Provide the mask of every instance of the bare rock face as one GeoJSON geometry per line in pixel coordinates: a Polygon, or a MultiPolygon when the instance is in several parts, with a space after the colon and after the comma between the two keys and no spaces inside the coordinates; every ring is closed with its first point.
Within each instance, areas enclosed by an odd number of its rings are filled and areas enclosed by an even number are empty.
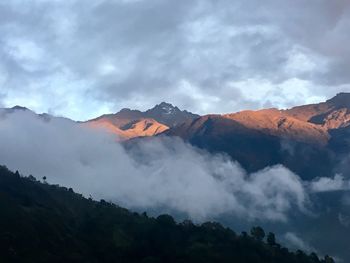
{"type": "Polygon", "coordinates": [[[182,111],[177,107],[169,103],[163,102],[150,109],[143,113],[146,117],[154,119],[163,124],[169,127],[174,127],[187,121],[189,121],[199,117],[199,115],[195,114],[192,113],[185,110],[182,111]]]}

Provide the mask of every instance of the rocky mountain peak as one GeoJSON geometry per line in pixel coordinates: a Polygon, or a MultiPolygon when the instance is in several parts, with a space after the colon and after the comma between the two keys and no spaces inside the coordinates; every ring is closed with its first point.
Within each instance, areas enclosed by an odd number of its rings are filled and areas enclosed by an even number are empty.
{"type": "Polygon", "coordinates": [[[24,111],[29,110],[27,108],[22,106],[17,105],[13,107],[10,109],[15,110],[22,110],[24,111]]]}
{"type": "Polygon", "coordinates": [[[185,122],[196,118],[200,116],[199,115],[193,114],[187,111],[183,111],[178,108],[178,107],[166,102],[162,102],[151,109],[147,110],[145,114],[148,118],[152,118],[168,126],[169,127],[173,127],[180,124],[185,122]]]}
{"type": "Polygon", "coordinates": [[[169,115],[169,114],[173,114],[177,112],[180,112],[179,108],[169,103],[165,102],[161,102],[161,103],[157,105],[151,109],[147,111],[147,112],[169,115]]]}

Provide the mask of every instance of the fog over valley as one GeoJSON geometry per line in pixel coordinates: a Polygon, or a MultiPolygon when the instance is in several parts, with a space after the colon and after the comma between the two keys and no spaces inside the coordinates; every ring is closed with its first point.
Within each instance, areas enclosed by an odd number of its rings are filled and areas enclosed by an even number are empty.
{"type": "MultiPolygon", "coordinates": [[[[0,154],[1,161],[11,169],[18,170],[27,175],[31,174],[39,179],[46,176],[49,183],[57,183],[98,199],[103,198],[131,208],[160,208],[171,209],[186,213],[194,219],[203,220],[222,213],[233,213],[250,218],[261,218],[273,220],[286,220],[286,214],[291,208],[306,209],[308,201],[308,189],[298,176],[282,166],[269,167],[254,174],[249,174],[236,162],[223,155],[213,155],[189,145],[178,138],[161,137],[139,142],[133,148],[125,149],[114,136],[102,130],[93,130],[79,125],[68,120],[56,119],[45,120],[30,112],[18,111],[7,115],[1,120],[0,133],[0,140],[3,150],[0,154]],[[23,142],[30,141],[29,145],[23,142]]],[[[312,189],[318,189],[322,183],[322,177],[312,189]]]]}

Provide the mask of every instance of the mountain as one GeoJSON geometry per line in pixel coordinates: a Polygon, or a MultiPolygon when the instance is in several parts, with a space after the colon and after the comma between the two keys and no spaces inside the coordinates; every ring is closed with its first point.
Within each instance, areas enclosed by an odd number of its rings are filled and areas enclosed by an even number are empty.
{"type": "MultiPolygon", "coordinates": [[[[172,127],[192,119],[199,117],[200,116],[186,111],[187,110],[181,111],[179,108],[168,103],[163,102],[144,112],[137,110],[132,110],[125,108],[114,114],[106,114],[94,119],[84,122],[76,122],[82,125],[93,128],[98,128],[103,129],[118,136],[118,139],[122,141],[138,137],[145,137],[154,136],[163,132],[172,127]]],[[[46,121],[48,121],[53,118],[61,118],[72,122],[74,121],[66,118],[53,116],[47,113],[37,114],[29,109],[21,106],[15,106],[11,108],[4,108],[0,109],[0,116],[20,111],[24,111],[42,118],[46,121]]]]}
{"type": "Polygon", "coordinates": [[[37,262],[85,262],[89,263],[102,262],[119,262],[123,263],[144,262],[167,262],[171,263],[184,262],[190,263],[199,262],[223,262],[252,263],[269,262],[292,263],[334,263],[333,259],[328,256],[321,260],[314,252],[309,255],[301,251],[291,252],[277,242],[273,233],[268,233],[266,240],[264,230],[260,227],[253,227],[249,236],[245,231],[239,236],[232,230],[214,222],[209,222],[197,225],[188,220],[178,224],[170,215],[161,215],[156,218],[148,217],[146,213],[140,214],[131,212],[114,204],[102,200],[98,202],[75,193],[72,189],[37,181],[33,176],[21,177],[18,172],[14,173],[10,171],[5,167],[0,166],[0,248],[1,262],[37,262]]]}
{"type": "Polygon", "coordinates": [[[35,114],[34,112],[29,109],[28,108],[17,105],[11,108],[0,108],[0,116],[4,116],[4,115],[13,113],[17,111],[28,112],[34,114],[35,114]]]}
{"type": "MultiPolygon", "coordinates": [[[[294,117],[309,123],[313,123],[327,131],[329,135],[328,146],[333,151],[335,155],[340,156],[341,162],[343,162],[337,166],[344,166],[344,162],[348,164],[349,163],[346,159],[346,155],[350,153],[350,103],[350,93],[340,93],[323,103],[300,106],[284,111],[288,114],[294,117]]],[[[345,171],[341,169],[341,173],[345,171]]]]}
{"type": "Polygon", "coordinates": [[[4,117],[8,114],[11,114],[17,112],[24,112],[31,115],[36,116],[43,119],[45,121],[49,121],[52,119],[59,119],[71,122],[75,122],[74,121],[68,118],[64,117],[60,117],[51,115],[52,114],[44,113],[38,114],[33,111],[32,110],[22,106],[16,105],[16,106],[9,108],[0,108],[0,117],[4,117]]]}
{"type": "MultiPolygon", "coordinates": [[[[235,117],[236,119],[220,115],[207,115],[164,132],[163,135],[172,136],[178,136],[195,146],[209,151],[215,153],[223,153],[229,155],[232,159],[238,161],[248,172],[255,172],[269,166],[280,164],[284,165],[303,177],[305,179],[309,179],[323,175],[328,176],[331,171],[331,153],[321,144],[311,143],[307,143],[302,140],[296,140],[286,134],[282,136],[274,134],[279,132],[277,128],[271,132],[263,126],[263,128],[250,127],[246,124],[235,117]]],[[[271,127],[279,127],[276,122],[276,125],[271,127]]],[[[325,135],[321,134],[322,140],[325,135]]],[[[319,134],[317,129],[315,134],[319,134]]]]}
{"type": "Polygon", "coordinates": [[[291,109],[284,111],[289,115],[306,122],[313,123],[321,126],[328,130],[346,127],[350,125],[350,93],[340,93],[323,103],[307,105],[295,107],[291,109]]]}
{"type": "Polygon", "coordinates": [[[163,132],[168,129],[168,127],[158,122],[153,119],[147,119],[143,118],[137,119],[112,119],[103,117],[96,120],[90,121],[87,124],[88,127],[97,128],[102,128],[106,130],[111,133],[116,134],[120,140],[125,140],[137,137],[152,136],[156,135],[163,132]]]}
{"type": "Polygon", "coordinates": [[[275,164],[282,164],[306,179],[310,179],[320,176],[328,176],[334,173],[343,161],[344,155],[350,152],[350,142],[349,138],[350,130],[350,93],[339,93],[333,98],[321,103],[296,107],[287,110],[269,109],[254,111],[242,111],[237,113],[218,115],[206,115],[182,124],[165,131],[163,135],[174,136],[179,136],[194,145],[212,152],[225,153],[242,164],[250,173],[275,164]]]}
{"type": "Polygon", "coordinates": [[[318,144],[326,144],[329,138],[327,131],[321,127],[315,124],[303,121],[290,115],[283,111],[275,109],[265,109],[267,110],[253,111],[244,111],[236,113],[223,115],[221,116],[235,121],[250,129],[262,131],[264,133],[282,138],[303,142],[318,144]]]}
{"type": "Polygon", "coordinates": [[[153,136],[163,132],[170,127],[174,127],[185,122],[199,117],[200,116],[186,111],[181,111],[179,108],[168,103],[163,102],[144,112],[137,110],[133,110],[125,108],[114,114],[109,114],[103,115],[95,119],[84,122],[91,127],[97,128],[100,127],[107,129],[108,131],[118,135],[121,140],[131,139],[136,137],[153,136]]]}
{"type": "Polygon", "coordinates": [[[154,108],[148,110],[144,113],[146,117],[152,118],[165,125],[169,127],[174,127],[187,121],[190,121],[200,116],[196,114],[194,114],[185,110],[182,111],[177,107],[165,102],[162,102],[154,107],[154,108]]]}
{"type": "MultiPolygon", "coordinates": [[[[81,124],[96,128],[102,128],[116,135],[123,141],[140,137],[147,137],[163,135],[168,136],[179,136],[195,146],[205,149],[211,152],[227,154],[233,159],[238,161],[246,169],[250,172],[254,172],[269,166],[277,164],[283,164],[304,179],[310,179],[320,176],[329,176],[335,173],[340,172],[350,176],[348,166],[349,162],[347,156],[350,152],[350,93],[339,93],[334,97],[322,103],[300,106],[285,110],[271,109],[266,109],[255,111],[248,110],[229,114],[213,114],[201,116],[184,111],[168,103],[163,102],[144,112],[138,110],[124,109],[114,114],[107,114],[81,124]]],[[[32,111],[19,106],[9,109],[4,109],[6,114],[18,110],[32,111]]],[[[43,114],[39,116],[49,120],[53,116],[43,114]]]]}

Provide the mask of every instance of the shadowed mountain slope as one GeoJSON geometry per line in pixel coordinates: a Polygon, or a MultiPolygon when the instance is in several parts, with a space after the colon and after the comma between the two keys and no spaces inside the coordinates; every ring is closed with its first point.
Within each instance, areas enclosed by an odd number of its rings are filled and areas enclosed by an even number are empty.
{"type": "MultiPolygon", "coordinates": [[[[193,145],[216,153],[224,153],[228,155],[233,159],[238,161],[242,166],[250,172],[254,172],[269,166],[277,164],[282,164],[289,168],[300,175],[305,179],[310,179],[322,175],[327,176],[331,173],[332,169],[333,156],[330,150],[322,144],[308,143],[303,140],[296,140],[290,137],[275,135],[268,130],[248,127],[237,120],[219,115],[208,115],[166,131],[162,134],[170,136],[179,136],[193,145]]],[[[323,140],[325,137],[321,132],[323,140]]]]}
{"type": "Polygon", "coordinates": [[[206,115],[168,130],[163,133],[170,136],[179,136],[194,145],[211,151],[225,153],[242,164],[247,170],[253,172],[265,167],[279,163],[284,165],[304,178],[309,179],[321,176],[331,176],[343,161],[344,156],[350,153],[349,125],[350,121],[350,93],[341,93],[333,98],[322,103],[296,107],[288,110],[268,109],[256,111],[243,111],[236,113],[220,115],[206,115]]]}

